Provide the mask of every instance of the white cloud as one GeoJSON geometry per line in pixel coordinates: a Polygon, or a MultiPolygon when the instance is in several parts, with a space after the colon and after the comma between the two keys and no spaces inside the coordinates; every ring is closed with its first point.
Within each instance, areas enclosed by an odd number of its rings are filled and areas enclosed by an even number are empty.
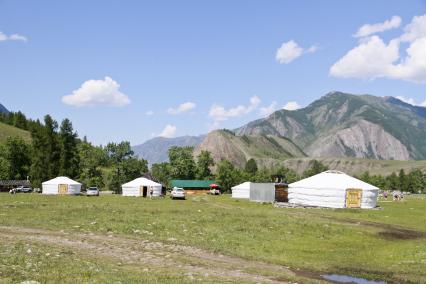
{"type": "Polygon", "coordinates": [[[425,101],[421,103],[417,103],[415,99],[411,98],[407,98],[403,96],[396,96],[396,98],[406,103],[416,106],[421,106],[426,107],[426,99],[425,101]]]}
{"type": "Polygon", "coordinates": [[[231,108],[227,110],[222,106],[216,104],[211,107],[209,114],[209,116],[213,118],[216,123],[220,121],[224,121],[230,119],[228,118],[243,116],[241,115],[247,114],[251,112],[255,109],[257,108],[260,103],[260,99],[256,96],[254,96],[250,98],[250,104],[246,106],[242,105],[238,105],[238,106],[231,108]]]}
{"type": "Polygon", "coordinates": [[[260,114],[265,117],[270,115],[272,113],[277,109],[277,102],[273,101],[269,106],[263,107],[260,108],[259,111],[260,114]]]}
{"type": "Polygon", "coordinates": [[[403,80],[418,83],[426,83],[426,15],[414,17],[411,23],[406,26],[402,35],[389,41],[389,43],[385,43],[380,37],[375,35],[370,37],[365,38],[356,46],[334,64],[330,69],[330,75],[337,77],[348,78],[354,78],[373,79],[382,77],[386,78],[403,80]],[[408,42],[409,44],[405,51],[405,56],[400,54],[401,42],[408,42]]]}
{"type": "Polygon", "coordinates": [[[149,110],[145,112],[145,115],[150,116],[154,115],[154,111],[150,110],[149,110]]]}
{"type": "Polygon", "coordinates": [[[412,20],[409,24],[405,26],[404,30],[404,34],[400,37],[402,41],[411,42],[417,39],[426,37],[426,13],[425,15],[419,16],[414,16],[412,20]]]}
{"type": "Polygon", "coordinates": [[[370,36],[370,35],[399,27],[402,21],[402,19],[398,16],[393,16],[391,19],[387,20],[382,23],[370,24],[366,24],[359,28],[359,30],[352,36],[357,37],[363,37],[370,36]]]}
{"type": "Polygon", "coordinates": [[[319,46],[317,45],[313,45],[307,49],[306,52],[307,53],[315,53],[319,48],[319,46]]]}
{"type": "Polygon", "coordinates": [[[89,80],[84,82],[79,89],[73,91],[72,95],[67,95],[62,97],[62,101],[66,104],[79,107],[88,106],[108,106],[121,107],[129,104],[130,100],[127,95],[123,94],[119,90],[120,85],[110,77],[105,77],[105,80],[89,80]]]}
{"type": "Polygon", "coordinates": [[[22,35],[18,34],[7,35],[4,33],[0,31],[0,41],[6,41],[10,40],[11,41],[24,41],[24,42],[28,41],[28,38],[22,35]]]}
{"type": "Polygon", "coordinates": [[[196,108],[196,104],[192,102],[187,102],[180,104],[178,107],[174,108],[170,108],[166,111],[170,114],[172,114],[174,115],[183,113],[195,108],[196,108]]]}
{"type": "Polygon", "coordinates": [[[283,109],[291,111],[294,110],[300,109],[302,107],[295,101],[289,101],[291,102],[287,102],[283,107],[283,109]]]}
{"type": "Polygon", "coordinates": [[[170,138],[174,137],[177,129],[177,127],[173,125],[169,124],[167,125],[166,125],[162,132],[161,132],[159,136],[161,137],[170,138]]]}
{"type": "Polygon", "coordinates": [[[283,43],[280,48],[277,49],[276,56],[276,60],[281,64],[287,64],[291,62],[299,57],[305,53],[313,53],[317,51],[318,50],[318,46],[314,45],[310,47],[306,50],[297,44],[294,40],[289,40],[291,41],[285,42],[283,43]]]}

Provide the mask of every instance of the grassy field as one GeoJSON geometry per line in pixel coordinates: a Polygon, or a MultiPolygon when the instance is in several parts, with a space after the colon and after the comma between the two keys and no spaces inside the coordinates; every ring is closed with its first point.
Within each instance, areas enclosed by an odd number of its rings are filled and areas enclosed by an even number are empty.
{"type": "Polygon", "coordinates": [[[149,199],[114,196],[102,196],[98,198],[63,196],[45,196],[34,194],[20,194],[16,195],[0,194],[0,278],[0,282],[11,283],[26,280],[36,280],[42,282],[97,282],[126,283],[139,282],[176,283],[197,281],[208,282],[260,282],[264,280],[309,282],[316,283],[321,274],[332,273],[345,274],[398,283],[426,283],[426,196],[408,196],[404,202],[397,203],[386,201],[380,202],[381,210],[292,209],[276,208],[269,204],[259,204],[241,200],[232,200],[228,195],[192,197],[185,201],[175,201],[168,199],[149,199]],[[139,251],[138,242],[148,241],[156,251],[139,251]],[[148,271],[137,261],[145,261],[147,252],[151,260],[148,271]],[[92,238],[90,242],[82,240],[75,247],[69,239],[92,238]],[[167,259],[182,266],[182,269],[170,269],[167,259]],[[136,257],[123,262],[123,256],[132,254],[136,257]],[[259,275],[265,278],[256,279],[249,275],[259,275]],[[209,270],[212,266],[211,261],[215,263],[216,270],[209,270]],[[113,254],[102,250],[108,247],[113,254]],[[243,272],[231,271],[236,267],[243,272]],[[66,242],[61,234],[68,236],[66,242]],[[194,274],[188,273],[193,268],[194,274]]]}
{"type": "Polygon", "coordinates": [[[4,143],[8,137],[12,136],[13,137],[21,137],[24,141],[29,142],[31,141],[31,136],[29,132],[9,125],[4,123],[0,122],[0,143],[4,143]]]}

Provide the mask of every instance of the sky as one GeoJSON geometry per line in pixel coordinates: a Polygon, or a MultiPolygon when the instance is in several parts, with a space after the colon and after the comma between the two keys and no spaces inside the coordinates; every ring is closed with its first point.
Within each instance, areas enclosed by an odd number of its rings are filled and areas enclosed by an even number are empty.
{"type": "Polygon", "coordinates": [[[0,102],[10,110],[23,112],[30,118],[37,119],[49,114],[59,121],[69,117],[80,137],[85,136],[96,145],[126,140],[136,145],[157,136],[169,137],[203,134],[218,128],[235,128],[283,108],[292,110],[304,107],[331,91],[398,97],[412,104],[426,106],[426,1],[359,0],[353,1],[262,1],[190,0],[122,1],[44,1],[0,0],[0,102]]]}

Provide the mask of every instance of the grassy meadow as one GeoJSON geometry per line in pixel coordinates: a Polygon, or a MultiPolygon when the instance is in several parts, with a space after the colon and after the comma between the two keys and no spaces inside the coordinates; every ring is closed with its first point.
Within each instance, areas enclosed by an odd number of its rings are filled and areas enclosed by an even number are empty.
{"type": "Polygon", "coordinates": [[[15,127],[4,123],[0,122],[0,143],[4,143],[7,139],[9,137],[18,137],[22,138],[25,142],[30,143],[31,141],[31,136],[29,132],[15,127]]]}
{"type": "MultiPolygon", "coordinates": [[[[82,196],[44,196],[36,194],[0,194],[0,226],[45,229],[64,232],[107,235],[111,234],[137,240],[141,239],[183,245],[244,259],[286,266],[295,271],[302,270],[314,275],[332,273],[353,275],[373,279],[404,283],[426,283],[426,195],[409,196],[402,202],[380,201],[381,210],[303,209],[277,208],[270,204],[251,203],[245,200],[232,200],[229,195],[218,196],[195,196],[183,201],[164,199],[149,199],[115,196],[86,197],[82,196]]],[[[59,279],[69,283],[76,278],[83,282],[103,282],[107,279],[124,283],[139,282],[143,279],[158,283],[189,282],[194,280],[173,271],[153,270],[149,274],[132,266],[120,266],[96,256],[79,256],[63,248],[52,248],[45,244],[0,239],[0,278],[0,282],[11,283],[28,279],[53,283],[59,279]],[[34,253],[26,254],[29,245],[34,253]]],[[[211,276],[203,280],[209,279],[215,282],[211,276]]]]}

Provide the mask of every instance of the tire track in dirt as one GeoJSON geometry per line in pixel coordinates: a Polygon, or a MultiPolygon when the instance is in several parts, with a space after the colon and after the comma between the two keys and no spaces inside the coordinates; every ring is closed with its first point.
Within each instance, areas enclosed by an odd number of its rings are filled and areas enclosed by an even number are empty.
{"type": "Polygon", "coordinates": [[[143,268],[150,267],[168,268],[186,272],[187,275],[197,274],[206,278],[210,276],[228,281],[236,282],[240,281],[260,283],[290,283],[289,281],[297,281],[305,283],[325,283],[326,281],[320,280],[319,275],[310,272],[299,270],[292,270],[287,267],[256,261],[252,261],[236,257],[217,254],[193,247],[138,239],[127,238],[111,234],[105,235],[90,233],[75,233],[60,231],[52,231],[41,229],[0,226],[0,237],[13,241],[21,241],[41,243],[56,246],[69,248],[79,253],[118,261],[129,264],[136,264],[143,268]]]}

